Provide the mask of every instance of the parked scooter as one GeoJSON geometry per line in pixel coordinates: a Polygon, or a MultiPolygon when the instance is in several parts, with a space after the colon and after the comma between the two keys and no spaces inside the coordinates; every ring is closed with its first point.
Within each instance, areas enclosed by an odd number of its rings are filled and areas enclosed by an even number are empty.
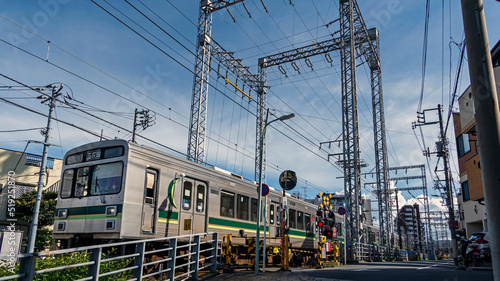
{"type": "Polygon", "coordinates": [[[466,239],[457,235],[457,239],[459,240],[460,244],[460,250],[459,263],[466,267],[470,267],[472,266],[477,267],[479,264],[479,262],[489,261],[491,260],[490,249],[489,244],[487,239],[486,232],[472,234],[471,239],[466,239]]]}
{"type": "Polygon", "coordinates": [[[471,262],[470,258],[471,257],[466,254],[468,253],[467,250],[470,243],[471,245],[471,241],[462,236],[457,235],[457,239],[459,242],[460,243],[459,248],[460,248],[459,252],[460,254],[458,258],[459,258],[459,265],[463,266],[464,267],[469,267],[471,262]]]}

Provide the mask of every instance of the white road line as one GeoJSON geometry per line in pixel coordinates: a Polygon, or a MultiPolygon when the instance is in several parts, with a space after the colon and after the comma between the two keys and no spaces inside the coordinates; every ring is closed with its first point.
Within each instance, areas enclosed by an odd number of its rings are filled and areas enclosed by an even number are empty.
{"type": "Polygon", "coordinates": [[[314,281],[353,281],[351,280],[339,279],[323,278],[314,278],[314,281]]]}
{"type": "Polygon", "coordinates": [[[440,264],[436,264],[429,266],[425,267],[417,268],[417,270],[428,269],[439,265],[440,264]]]}

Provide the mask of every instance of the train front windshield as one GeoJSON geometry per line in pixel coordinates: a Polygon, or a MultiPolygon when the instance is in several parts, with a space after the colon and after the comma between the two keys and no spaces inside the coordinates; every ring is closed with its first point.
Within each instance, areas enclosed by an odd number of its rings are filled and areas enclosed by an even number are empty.
{"type": "Polygon", "coordinates": [[[123,147],[116,147],[114,148],[103,148],[91,150],[71,155],[66,158],[65,169],[63,173],[61,190],[60,194],[61,198],[81,198],[87,196],[97,196],[111,194],[116,194],[121,192],[123,168],[123,162],[112,159],[123,155],[123,147]],[[108,163],[102,163],[101,159],[109,159],[108,163]],[[89,165],[81,165],[87,161],[89,165]]]}

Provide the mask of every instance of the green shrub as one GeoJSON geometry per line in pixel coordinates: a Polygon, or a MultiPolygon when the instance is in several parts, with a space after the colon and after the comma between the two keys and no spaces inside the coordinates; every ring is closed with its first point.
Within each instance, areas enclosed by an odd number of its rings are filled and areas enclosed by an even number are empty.
{"type": "MultiPolygon", "coordinates": [[[[50,256],[37,259],[35,270],[39,270],[52,268],[71,265],[81,263],[89,262],[89,253],[85,251],[81,252],[74,252],[69,254],[56,256],[50,256]]],[[[88,266],[82,266],[80,267],[70,268],[62,270],[35,275],[34,280],[56,280],[60,281],[81,279],[87,276],[88,266]]],[[[133,258],[125,259],[101,263],[100,270],[100,274],[124,268],[130,264],[133,260],[133,258]]],[[[133,270],[128,271],[100,278],[102,281],[126,280],[130,279],[133,270]]],[[[6,276],[13,275],[6,267],[0,267],[0,276],[6,276]]],[[[114,252],[114,248],[108,252],[102,255],[101,259],[104,259],[114,252]]],[[[16,263],[16,273],[19,269],[19,263],[16,263]]]]}

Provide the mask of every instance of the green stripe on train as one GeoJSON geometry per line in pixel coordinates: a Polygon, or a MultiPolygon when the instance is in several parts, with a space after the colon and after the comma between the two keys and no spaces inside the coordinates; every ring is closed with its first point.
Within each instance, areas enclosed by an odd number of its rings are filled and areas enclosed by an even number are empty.
{"type": "MultiPolygon", "coordinates": [[[[230,220],[224,219],[219,218],[209,217],[209,224],[221,226],[226,227],[235,228],[246,229],[255,231],[256,229],[256,223],[248,223],[230,220]]],[[[309,233],[305,231],[295,230],[290,230],[287,234],[306,238],[307,239],[312,239],[316,238],[314,233],[309,233]]],[[[260,227],[262,232],[264,229],[262,225],[260,227]]],[[[269,231],[269,227],[267,227],[266,230],[269,231]]]]}
{"type": "Polygon", "coordinates": [[[309,233],[304,231],[294,230],[290,230],[288,233],[288,235],[302,236],[308,238],[315,238],[315,234],[313,233],[309,233]]]}
{"type": "MultiPolygon", "coordinates": [[[[226,227],[244,229],[256,231],[256,223],[248,223],[230,220],[212,217],[209,217],[209,224],[226,227]]],[[[264,231],[264,227],[262,224],[260,227],[261,231],[264,231]]],[[[269,231],[269,227],[267,227],[266,230],[269,231]]]]}
{"type": "Polygon", "coordinates": [[[160,210],[159,213],[159,218],[173,219],[177,220],[178,218],[178,212],[169,211],[165,210],[160,210]]]}

